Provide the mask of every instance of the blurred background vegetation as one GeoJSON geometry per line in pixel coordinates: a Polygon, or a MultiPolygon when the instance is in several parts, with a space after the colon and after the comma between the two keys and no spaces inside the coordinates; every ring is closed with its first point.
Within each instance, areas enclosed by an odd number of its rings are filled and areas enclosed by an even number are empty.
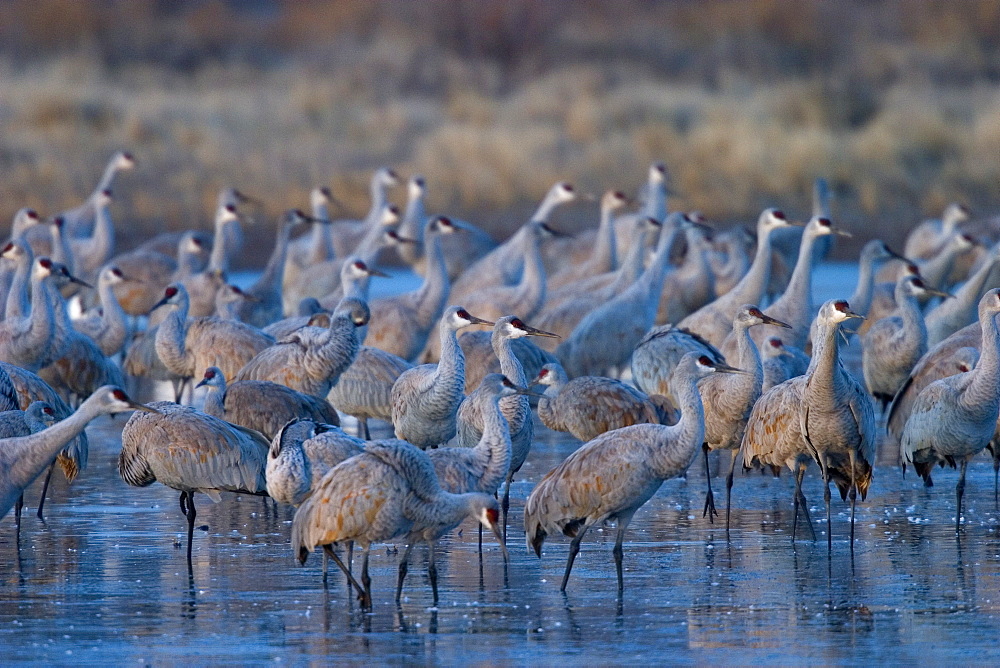
{"type": "MultiPolygon", "coordinates": [[[[25,204],[47,214],[78,204],[92,189],[104,164],[116,149],[133,151],[140,167],[120,177],[114,211],[125,243],[156,228],[208,227],[217,190],[230,184],[266,200],[268,221],[285,207],[306,207],[309,188],[326,184],[356,217],[366,210],[370,170],[382,165],[427,176],[431,211],[465,216],[503,238],[556,180],[566,179],[593,193],[612,187],[635,193],[652,161],[664,160],[670,169],[677,207],[700,210],[721,223],[751,221],[764,206],[779,205],[805,216],[813,178],[827,176],[836,192],[835,214],[847,226],[897,243],[908,228],[953,200],[965,201],[981,217],[1000,209],[1000,3],[993,0],[714,0],[655,2],[648,0],[231,0],[5,0],[0,6],[0,213],[7,220],[25,204]]],[[[555,221],[563,227],[597,224],[596,206],[580,204],[555,221]]],[[[263,241],[273,223],[255,231],[263,241]]]]}

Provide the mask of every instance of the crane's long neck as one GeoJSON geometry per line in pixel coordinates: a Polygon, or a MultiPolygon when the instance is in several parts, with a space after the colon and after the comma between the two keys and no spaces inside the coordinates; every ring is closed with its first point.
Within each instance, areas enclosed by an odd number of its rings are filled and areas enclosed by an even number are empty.
{"type": "Polygon", "coordinates": [[[614,270],[618,267],[616,241],[616,235],[614,221],[614,210],[610,207],[602,210],[600,223],[597,235],[597,241],[590,259],[590,268],[593,274],[606,273],[614,270]]]}
{"type": "Polygon", "coordinates": [[[105,190],[109,190],[112,188],[113,182],[119,169],[117,162],[118,162],[116,157],[105,167],[100,180],[94,191],[95,196],[105,190]]]}
{"type": "Polygon", "coordinates": [[[875,268],[876,260],[869,255],[862,258],[860,263],[858,280],[854,292],[849,300],[852,310],[861,315],[866,315],[871,305],[873,295],[875,280],[875,268]]]}
{"type": "Polygon", "coordinates": [[[541,306],[545,300],[547,291],[546,282],[546,272],[541,252],[539,234],[529,234],[525,240],[526,245],[524,267],[520,283],[516,292],[515,300],[519,305],[519,313],[526,318],[530,318],[541,306]]]}
{"type": "Polygon", "coordinates": [[[658,221],[663,221],[667,214],[667,193],[666,182],[661,179],[650,179],[647,183],[641,215],[653,218],[658,221]]]}
{"type": "Polygon", "coordinates": [[[427,251],[425,244],[425,223],[427,219],[425,208],[425,198],[422,192],[409,198],[404,216],[398,228],[398,233],[403,237],[413,239],[416,243],[401,244],[397,248],[397,252],[404,261],[412,265],[421,259],[427,251]]]}
{"type": "Polygon", "coordinates": [[[439,332],[441,347],[441,353],[436,372],[437,378],[432,392],[443,394],[448,397],[459,396],[464,393],[465,379],[465,356],[458,342],[456,331],[446,325],[442,325],[439,332]]]}
{"type": "Polygon", "coordinates": [[[206,394],[204,412],[219,416],[225,415],[225,402],[227,387],[225,378],[219,378],[219,385],[210,385],[206,394]]]}
{"type": "Polygon", "coordinates": [[[155,349],[167,368],[173,373],[187,378],[193,374],[194,357],[186,348],[187,323],[188,305],[185,299],[179,303],[170,307],[171,311],[160,324],[157,330],[155,342],[155,349]]]}
{"type": "MultiPolygon", "coordinates": [[[[29,291],[30,274],[33,260],[30,250],[26,250],[18,260],[6,301],[5,318],[16,318],[25,317],[30,313],[32,306],[32,297],[29,291]]],[[[29,248],[27,244],[23,244],[25,249],[29,248]]]]}
{"type": "Polygon", "coordinates": [[[74,267],[72,251],[69,246],[68,240],[60,225],[51,225],[51,238],[52,246],[51,259],[56,262],[65,265],[72,275],[74,267]]]}
{"type": "Polygon", "coordinates": [[[235,221],[226,221],[224,222],[216,222],[213,239],[213,245],[207,269],[210,270],[228,271],[229,250],[227,243],[228,235],[226,226],[239,224],[235,221]]]}
{"type": "Polygon", "coordinates": [[[89,422],[100,414],[100,410],[95,405],[84,402],[78,410],[63,420],[42,431],[26,436],[4,439],[3,447],[0,451],[0,470],[6,469],[6,479],[11,484],[0,486],[0,511],[4,511],[8,495],[15,490],[14,499],[45,469],[68,442],[80,434],[89,422]]]}
{"type": "Polygon", "coordinates": [[[996,314],[990,314],[986,319],[980,318],[982,330],[981,349],[980,359],[972,372],[973,378],[962,397],[963,403],[967,406],[978,411],[992,412],[995,419],[997,412],[997,406],[1000,402],[1000,396],[997,392],[997,387],[1000,383],[1000,332],[997,328],[996,314]]]}
{"type": "Polygon", "coordinates": [[[481,399],[483,419],[483,431],[479,441],[475,447],[478,456],[486,462],[480,490],[487,492],[495,492],[505,478],[510,467],[512,455],[512,445],[509,425],[495,396],[488,396],[481,399]]]}
{"type": "Polygon", "coordinates": [[[958,314],[965,314],[962,319],[967,323],[971,321],[977,305],[982,295],[987,287],[993,287],[987,285],[1000,259],[1000,255],[994,252],[956,292],[954,298],[945,300],[938,308],[958,314]]]}
{"type": "MultiPolygon", "coordinates": [[[[528,384],[523,367],[513,351],[513,344],[511,339],[494,330],[491,339],[491,346],[500,363],[501,372],[517,386],[523,387],[528,384]]],[[[518,432],[526,420],[530,419],[530,404],[527,397],[522,395],[515,395],[501,398],[499,404],[510,424],[511,431],[518,432]]]]}
{"type": "Polygon", "coordinates": [[[102,319],[107,326],[116,330],[122,329],[126,329],[128,325],[128,318],[115,293],[113,285],[107,282],[101,282],[98,287],[103,313],[102,319]]]}
{"type": "Polygon", "coordinates": [[[934,287],[941,288],[948,275],[950,274],[957,256],[961,253],[961,247],[949,237],[942,250],[920,265],[920,274],[928,284],[934,287]]]}
{"type": "Polygon", "coordinates": [[[280,294],[288,252],[289,241],[292,225],[284,224],[279,229],[274,248],[264,269],[262,274],[251,289],[252,293],[264,291],[280,294]]]}
{"type": "Polygon", "coordinates": [[[657,441],[658,445],[653,451],[650,464],[660,477],[665,479],[677,475],[688,467],[705,438],[705,419],[703,405],[697,387],[697,380],[691,376],[676,383],[673,389],[681,412],[680,420],[673,426],[650,426],[656,433],[667,437],[657,441]]]}
{"type": "MultiPolygon", "coordinates": [[[[55,326],[61,335],[64,336],[73,329],[66,305],[66,301],[62,296],[58,287],[51,282],[45,282],[44,284],[55,326]]],[[[34,319],[34,308],[32,315],[34,319]]]]}
{"type": "Polygon", "coordinates": [[[928,333],[925,319],[920,307],[919,301],[916,296],[897,290],[896,298],[897,306],[895,313],[901,317],[903,325],[903,331],[916,336],[916,340],[921,350],[926,350],[928,333]]]}
{"type": "Polygon", "coordinates": [[[383,209],[389,204],[388,197],[388,187],[381,180],[375,179],[370,186],[371,206],[364,222],[364,227],[369,229],[374,228],[378,228],[383,209]]]}
{"type": "Polygon", "coordinates": [[[818,406],[833,405],[835,397],[839,395],[846,380],[839,360],[838,335],[839,324],[820,323],[818,330],[818,341],[814,339],[812,356],[806,375],[809,379],[807,385],[807,392],[811,398],[806,398],[809,402],[818,406]]]}
{"type": "Polygon", "coordinates": [[[765,293],[770,280],[772,258],[771,229],[758,229],[758,243],[755,255],[749,270],[735,287],[725,296],[728,302],[738,305],[744,303],[758,304],[765,293]]]}
{"type": "Polygon", "coordinates": [[[95,224],[89,251],[91,256],[88,260],[90,265],[96,267],[102,266],[113,255],[115,244],[115,232],[113,220],[110,214],[108,202],[96,207],[95,224]]]}
{"type": "Polygon", "coordinates": [[[550,191],[539,205],[530,220],[547,222],[555,208],[561,203],[561,199],[554,191],[550,191]]]}
{"type": "Polygon", "coordinates": [[[448,298],[451,286],[447,268],[442,248],[440,235],[436,233],[429,235],[430,240],[427,266],[424,280],[417,293],[416,304],[422,327],[429,327],[440,315],[448,298]]]}
{"type": "Polygon", "coordinates": [[[678,227],[673,227],[668,231],[663,232],[656,252],[649,266],[635,284],[643,298],[645,320],[650,322],[650,327],[655,317],[664,283],[669,268],[669,260],[670,252],[679,233],[678,227]]]}
{"type": "Polygon", "coordinates": [[[334,259],[333,241],[329,210],[325,202],[317,202],[313,208],[314,218],[323,222],[310,222],[310,234],[309,249],[306,259],[308,264],[314,264],[334,259]]]}
{"type": "Polygon", "coordinates": [[[781,304],[779,309],[786,319],[796,320],[789,323],[795,326],[801,326],[803,320],[809,320],[808,315],[811,311],[811,295],[813,260],[813,249],[817,237],[808,230],[802,234],[797,262],[785,291],[775,303],[775,307],[781,304]]]}
{"type": "Polygon", "coordinates": [[[739,368],[747,373],[734,376],[737,381],[744,380],[751,387],[756,387],[758,394],[763,383],[763,369],[760,351],[750,335],[750,328],[743,325],[736,327],[737,339],[737,356],[739,368]]]}
{"type": "MultiPolygon", "coordinates": [[[[41,360],[47,357],[51,351],[47,350],[56,337],[57,326],[51,292],[61,299],[57,288],[51,284],[51,279],[33,279],[32,284],[30,312],[22,319],[27,322],[27,327],[18,338],[16,342],[19,348],[26,352],[19,365],[34,371],[41,360]],[[27,358],[31,358],[32,364],[26,364],[27,358]]],[[[12,360],[5,360],[14,363],[19,363],[12,360]]]]}

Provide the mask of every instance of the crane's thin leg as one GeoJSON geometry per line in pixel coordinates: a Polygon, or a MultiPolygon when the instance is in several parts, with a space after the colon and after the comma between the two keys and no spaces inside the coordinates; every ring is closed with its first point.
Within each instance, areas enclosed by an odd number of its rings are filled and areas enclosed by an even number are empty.
{"type": "Polygon", "coordinates": [[[21,526],[21,515],[23,510],[24,504],[23,492],[18,498],[15,504],[15,521],[16,531],[18,534],[21,526]]]}
{"type": "Polygon", "coordinates": [[[626,527],[626,523],[619,520],[616,543],[613,551],[616,567],[618,586],[618,593],[620,596],[623,592],[623,538],[626,527]]]}
{"type": "Polygon", "coordinates": [[[481,523],[477,523],[478,525],[478,551],[480,564],[482,564],[482,557],[483,553],[482,548],[483,542],[482,544],[483,536],[483,528],[481,523]]]}
{"type": "Polygon", "coordinates": [[[505,482],[503,500],[502,498],[501,506],[503,525],[503,532],[504,540],[506,543],[507,535],[507,525],[509,505],[510,485],[511,487],[513,476],[513,471],[508,471],[507,477],[505,482]]]}
{"type": "Polygon", "coordinates": [[[401,599],[402,586],[408,570],[408,563],[413,546],[412,541],[406,548],[403,554],[398,567],[398,576],[395,600],[398,604],[401,599]]]}
{"type": "Polygon", "coordinates": [[[428,576],[431,584],[432,590],[433,605],[437,607],[439,599],[438,594],[438,580],[435,559],[435,540],[428,540],[428,576]]]}
{"type": "Polygon", "coordinates": [[[361,433],[361,437],[365,440],[370,440],[370,435],[367,417],[358,418],[361,433]]]}
{"type": "Polygon", "coordinates": [[[192,568],[192,548],[194,524],[197,514],[193,498],[194,492],[181,492],[181,508],[185,515],[188,521],[187,561],[189,570],[192,568]]]}
{"type": "Polygon", "coordinates": [[[48,470],[43,486],[41,497],[36,515],[37,515],[38,519],[44,521],[43,511],[48,489],[56,463],[54,459],[48,470]]]}
{"type": "Polygon", "coordinates": [[[708,516],[710,523],[714,524],[714,516],[718,515],[715,507],[713,494],[711,484],[711,472],[709,460],[709,448],[707,443],[703,443],[702,447],[704,455],[704,459],[707,487],[707,491],[703,513],[703,517],[708,516]]]}
{"type": "Polygon", "coordinates": [[[739,453],[739,449],[734,449],[732,452],[731,466],[726,479],[726,525],[727,539],[729,534],[731,519],[731,492],[734,482],[734,472],[739,453]]]}
{"type": "Polygon", "coordinates": [[[960,464],[960,476],[956,490],[957,499],[956,518],[956,534],[960,531],[962,512],[962,503],[965,485],[966,472],[968,461],[967,459],[963,459],[960,464]]]}
{"type": "Polygon", "coordinates": [[[369,563],[370,544],[364,548],[363,553],[362,572],[361,581],[364,586],[364,594],[362,600],[362,607],[370,610],[372,608],[371,585],[371,580],[368,569],[369,563]]]}
{"type": "Polygon", "coordinates": [[[856,458],[856,453],[852,447],[849,452],[851,483],[849,494],[851,505],[851,520],[850,543],[850,548],[852,556],[854,552],[855,526],[855,517],[857,494],[857,482],[855,466],[856,458]]]}
{"type": "Polygon", "coordinates": [[[349,586],[353,585],[357,590],[359,600],[364,601],[364,590],[361,584],[355,579],[337,553],[332,548],[329,544],[323,546],[325,554],[329,555],[346,576],[348,578],[349,586]]]}
{"type": "Polygon", "coordinates": [[[812,540],[815,541],[816,537],[814,528],[812,524],[808,508],[808,504],[801,489],[802,482],[806,471],[806,466],[799,465],[796,471],[796,478],[794,510],[792,539],[794,543],[796,532],[796,528],[798,512],[799,508],[801,508],[804,519],[809,528],[812,540]]]}
{"type": "Polygon", "coordinates": [[[830,478],[825,454],[821,452],[819,457],[824,485],[824,499],[826,506],[827,529],[828,543],[828,555],[832,555],[832,537],[831,514],[831,503],[830,478]]]}
{"type": "Polygon", "coordinates": [[[573,539],[570,546],[566,569],[563,578],[560,589],[561,592],[565,592],[566,586],[576,557],[579,551],[580,544],[588,528],[581,528],[579,533],[573,539]]]}
{"type": "Polygon", "coordinates": [[[996,445],[993,450],[994,489],[994,502],[995,510],[1000,508],[1000,501],[998,501],[998,483],[1000,483],[1000,445],[996,445]]]}
{"type": "Polygon", "coordinates": [[[173,378],[171,382],[173,387],[174,393],[174,403],[180,404],[182,399],[183,391],[183,387],[184,379],[173,378]]]}

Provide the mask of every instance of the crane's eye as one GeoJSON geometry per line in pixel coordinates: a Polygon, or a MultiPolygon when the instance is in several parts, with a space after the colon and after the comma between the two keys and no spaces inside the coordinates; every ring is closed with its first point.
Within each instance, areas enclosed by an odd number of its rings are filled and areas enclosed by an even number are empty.
{"type": "Polygon", "coordinates": [[[772,212],[772,216],[777,219],[782,220],[786,220],[786,216],[785,215],[782,211],[778,210],[772,212]]]}

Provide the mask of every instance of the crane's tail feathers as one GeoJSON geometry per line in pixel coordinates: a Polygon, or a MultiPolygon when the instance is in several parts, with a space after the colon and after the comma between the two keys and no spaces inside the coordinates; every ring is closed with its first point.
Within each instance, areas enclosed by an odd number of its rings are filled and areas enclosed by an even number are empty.
{"type": "Polygon", "coordinates": [[[542,546],[547,535],[544,529],[542,529],[540,525],[536,525],[533,531],[529,531],[526,535],[529,550],[534,550],[537,557],[541,557],[542,546]]]}
{"type": "Polygon", "coordinates": [[[300,546],[298,550],[297,558],[300,564],[300,565],[304,565],[309,555],[310,550],[304,546],[300,546]]]}

